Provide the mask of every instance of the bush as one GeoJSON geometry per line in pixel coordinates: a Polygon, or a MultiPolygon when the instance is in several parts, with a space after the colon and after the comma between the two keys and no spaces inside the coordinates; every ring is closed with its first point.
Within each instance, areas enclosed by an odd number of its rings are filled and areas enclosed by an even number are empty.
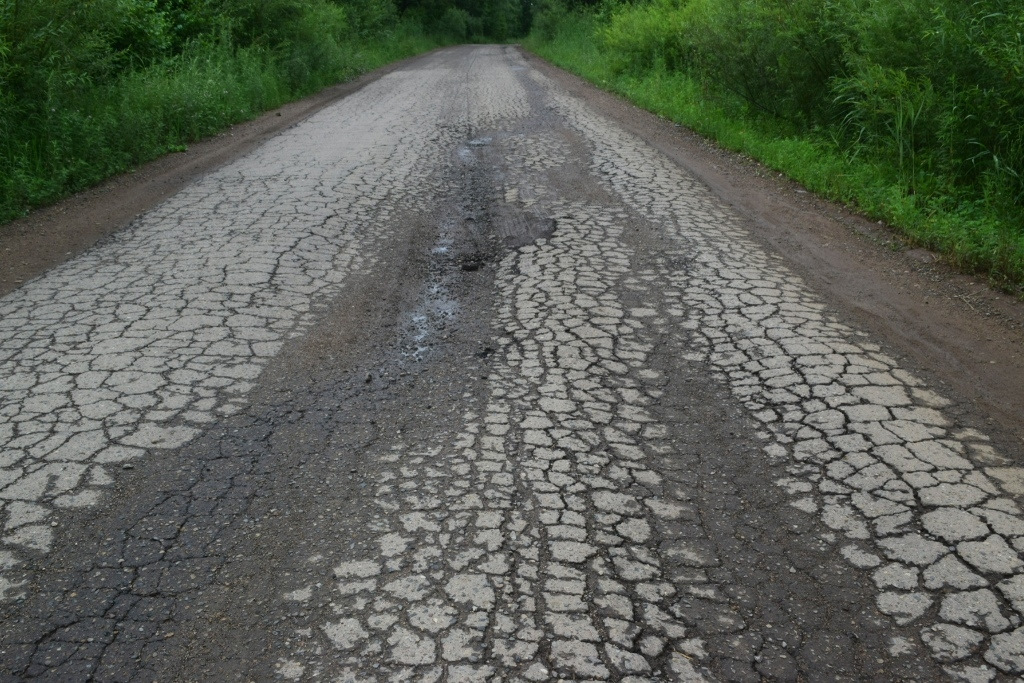
{"type": "Polygon", "coordinates": [[[866,62],[853,76],[837,80],[835,87],[838,99],[847,111],[844,136],[892,161],[900,179],[910,194],[916,194],[929,179],[925,175],[934,169],[935,159],[934,149],[938,140],[936,110],[939,105],[934,87],[926,76],[910,76],[907,71],[866,62]]]}
{"type": "Polygon", "coordinates": [[[541,0],[536,4],[532,20],[532,29],[542,40],[551,41],[555,39],[558,32],[565,24],[568,12],[561,0],[541,0]]]}
{"type": "Polygon", "coordinates": [[[351,52],[347,47],[351,30],[343,7],[320,1],[309,2],[301,15],[285,25],[279,32],[277,49],[282,56],[281,62],[289,89],[295,92],[305,92],[351,75],[351,52]]]}
{"type": "Polygon", "coordinates": [[[390,0],[347,0],[344,4],[349,13],[353,31],[357,35],[362,37],[373,36],[396,27],[398,16],[394,2],[390,0]]]}
{"type": "Polygon", "coordinates": [[[826,30],[828,6],[817,0],[655,0],[647,3],[621,5],[611,13],[600,35],[615,70],[641,72],[654,68],[682,71],[699,78],[714,88],[734,93],[756,110],[793,120],[817,121],[828,116],[830,82],[841,65],[841,48],[838,40],[826,30]]]}
{"type": "Polygon", "coordinates": [[[469,38],[470,15],[465,10],[453,7],[449,7],[441,16],[434,28],[435,32],[440,36],[453,42],[466,42],[469,38]]]}
{"type": "Polygon", "coordinates": [[[835,81],[836,94],[847,120],[857,121],[849,141],[860,145],[862,134],[875,143],[876,152],[887,156],[901,167],[907,162],[907,145],[913,138],[913,155],[928,157],[930,173],[940,174],[959,191],[991,196],[994,187],[997,194],[1009,193],[1012,204],[1024,198],[1024,50],[1019,26],[1024,25],[1024,9],[1003,0],[986,0],[969,4],[951,1],[938,3],[910,2],[886,3],[859,1],[857,5],[845,51],[848,75],[835,81]]]}
{"type": "Polygon", "coordinates": [[[625,5],[610,11],[606,24],[599,33],[614,70],[640,72],[658,67],[686,71],[693,65],[694,52],[692,43],[693,35],[690,28],[705,23],[698,15],[705,12],[709,3],[705,1],[681,3],[677,0],[658,0],[649,4],[625,5]]]}

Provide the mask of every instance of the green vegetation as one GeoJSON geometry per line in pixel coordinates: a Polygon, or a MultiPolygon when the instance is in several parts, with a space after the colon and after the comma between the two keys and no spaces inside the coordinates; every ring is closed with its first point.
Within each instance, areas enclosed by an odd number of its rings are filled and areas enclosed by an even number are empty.
{"type": "Polygon", "coordinates": [[[403,16],[413,19],[429,33],[457,43],[472,42],[501,42],[525,35],[529,29],[531,18],[531,0],[399,0],[399,8],[403,16]]]}
{"type": "Polygon", "coordinates": [[[254,115],[386,63],[449,42],[505,38],[522,33],[530,17],[518,0],[225,0],[0,0],[0,222],[168,152],[181,151],[187,144],[254,115]]]}
{"type": "Polygon", "coordinates": [[[822,194],[846,202],[901,229],[911,241],[943,252],[963,269],[986,273],[999,285],[1020,291],[1024,280],[1024,6],[1013,0],[650,0],[589,2],[565,0],[544,0],[536,13],[527,46],[546,58],[671,119],[756,158],[822,194]]]}

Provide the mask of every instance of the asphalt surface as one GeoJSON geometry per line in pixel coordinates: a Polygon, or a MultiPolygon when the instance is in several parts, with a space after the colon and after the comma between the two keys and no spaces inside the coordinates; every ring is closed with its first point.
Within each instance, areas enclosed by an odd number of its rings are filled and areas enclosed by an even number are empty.
{"type": "Polygon", "coordinates": [[[178,192],[93,248],[0,299],[0,669],[4,680],[801,680],[1013,680],[1024,671],[1024,474],[1020,444],[986,434],[985,422],[829,303],[752,234],[748,221],[680,166],[535,68],[515,48],[486,46],[441,51],[399,67],[178,192]]]}

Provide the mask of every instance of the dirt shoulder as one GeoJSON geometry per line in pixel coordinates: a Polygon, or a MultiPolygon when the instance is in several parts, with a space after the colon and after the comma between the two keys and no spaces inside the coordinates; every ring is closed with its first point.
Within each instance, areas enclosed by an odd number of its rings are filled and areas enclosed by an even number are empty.
{"type": "Polygon", "coordinates": [[[1024,440],[1024,302],[991,289],[982,278],[963,275],[945,264],[937,254],[907,247],[892,230],[849,211],[846,207],[820,198],[747,157],[721,149],[695,133],[637,107],[555,67],[529,53],[529,63],[689,171],[751,222],[753,237],[786,260],[788,266],[818,290],[841,314],[888,341],[893,351],[906,355],[928,380],[943,387],[954,398],[1009,439],[1024,440]]]}
{"type": "Polygon", "coordinates": [[[0,227],[0,296],[5,295],[27,281],[87,250],[102,238],[124,227],[133,219],[175,193],[195,179],[246,154],[268,139],[314,114],[329,105],[422,56],[393,63],[367,73],[357,79],[327,88],[314,95],[267,112],[253,120],[235,125],[215,136],[193,144],[184,152],[164,156],[127,173],[116,176],[94,187],[0,227]]]}

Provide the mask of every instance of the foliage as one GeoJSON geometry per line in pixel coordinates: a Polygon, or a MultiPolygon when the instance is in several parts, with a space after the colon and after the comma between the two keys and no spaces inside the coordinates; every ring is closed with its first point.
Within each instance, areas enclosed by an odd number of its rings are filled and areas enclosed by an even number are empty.
{"type": "Polygon", "coordinates": [[[539,0],[535,5],[531,28],[533,33],[545,41],[554,41],[559,31],[566,23],[568,11],[563,3],[559,0],[539,0]]]}
{"type": "Polygon", "coordinates": [[[966,268],[987,270],[999,282],[1024,283],[1024,36],[1024,6],[1013,0],[602,0],[596,6],[576,9],[563,0],[546,0],[547,7],[537,14],[529,44],[538,51],[658,110],[790,172],[804,183],[900,225],[916,242],[942,249],[966,268]],[[795,139],[816,152],[791,155],[795,139]]]}
{"type": "Polygon", "coordinates": [[[472,16],[465,10],[455,7],[448,7],[437,20],[434,26],[435,33],[456,42],[463,42],[470,39],[471,29],[474,25],[472,16]]]}
{"type": "Polygon", "coordinates": [[[715,84],[716,88],[739,95],[754,109],[780,117],[802,120],[821,112],[828,99],[829,82],[840,60],[840,46],[828,30],[827,5],[817,0],[654,0],[646,3],[619,5],[599,32],[616,69],[649,69],[657,65],[689,74],[715,84]]]}
{"type": "Polygon", "coordinates": [[[447,36],[459,41],[481,42],[486,41],[503,41],[527,33],[532,13],[531,0],[401,0],[399,7],[405,15],[415,17],[428,31],[441,36],[447,36]]]}

